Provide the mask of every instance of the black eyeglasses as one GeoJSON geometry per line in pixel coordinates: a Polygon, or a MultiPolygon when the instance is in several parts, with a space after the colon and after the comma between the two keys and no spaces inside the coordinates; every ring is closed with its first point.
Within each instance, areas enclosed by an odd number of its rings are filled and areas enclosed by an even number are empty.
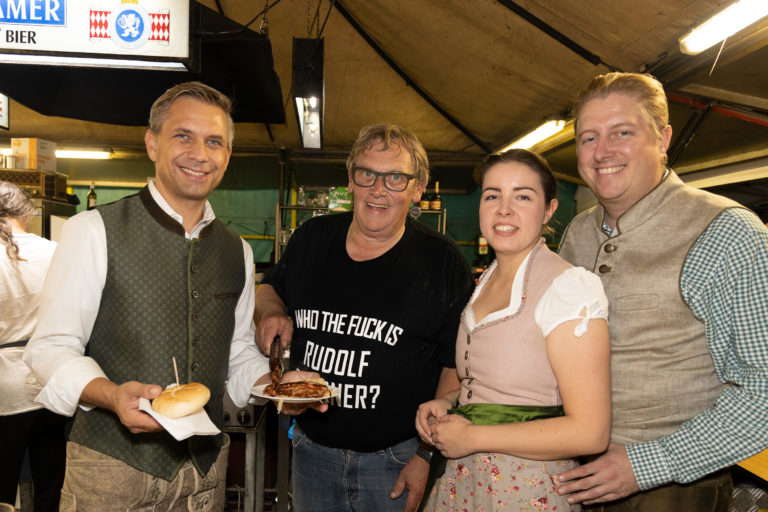
{"type": "Polygon", "coordinates": [[[372,187],[375,183],[378,177],[382,177],[385,188],[394,192],[403,192],[408,186],[410,180],[415,179],[415,175],[396,171],[388,172],[378,172],[367,168],[359,167],[354,167],[352,174],[352,178],[355,185],[362,187],[372,187]]]}

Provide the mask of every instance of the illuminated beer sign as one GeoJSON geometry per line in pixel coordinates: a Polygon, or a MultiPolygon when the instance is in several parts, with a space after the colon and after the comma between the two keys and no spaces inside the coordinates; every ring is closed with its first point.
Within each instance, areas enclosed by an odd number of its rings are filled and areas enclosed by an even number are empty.
{"type": "Polygon", "coordinates": [[[44,25],[58,25],[62,26],[66,24],[65,17],[65,2],[58,0],[0,0],[0,23],[44,25]]]}
{"type": "Polygon", "coordinates": [[[123,57],[185,62],[189,60],[190,8],[188,0],[40,0],[0,0],[0,53],[32,54],[81,57],[88,56],[119,58],[123,57]]]}

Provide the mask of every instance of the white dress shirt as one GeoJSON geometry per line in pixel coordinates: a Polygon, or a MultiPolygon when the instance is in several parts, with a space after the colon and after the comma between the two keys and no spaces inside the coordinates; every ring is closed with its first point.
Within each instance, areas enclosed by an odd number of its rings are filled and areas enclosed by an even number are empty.
{"type": "MultiPolygon", "coordinates": [[[[72,416],[79,404],[81,394],[88,383],[99,377],[109,378],[93,359],[84,355],[98,312],[107,272],[107,248],[105,228],[100,214],[95,209],[77,214],[66,222],[62,229],[61,238],[42,291],[39,322],[25,352],[24,360],[44,387],[35,399],[47,408],[60,414],[72,416]]],[[[253,321],[255,285],[252,248],[243,240],[243,248],[246,275],[244,287],[235,309],[235,325],[230,351],[227,389],[234,403],[242,408],[248,402],[251,387],[257,379],[269,371],[268,359],[259,351],[254,341],[255,326],[253,321]]],[[[148,186],[152,197],[162,210],[181,224],[183,218],[174,211],[158,191],[153,180],[148,186]]],[[[193,240],[216,216],[207,200],[204,206],[202,219],[186,237],[193,240]]],[[[167,385],[161,382],[148,384],[167,385]]]]}

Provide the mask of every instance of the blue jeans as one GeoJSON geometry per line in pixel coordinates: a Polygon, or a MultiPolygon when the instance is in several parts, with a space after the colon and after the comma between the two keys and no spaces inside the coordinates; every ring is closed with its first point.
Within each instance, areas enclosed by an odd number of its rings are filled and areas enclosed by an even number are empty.
{"type": "Polygon", "coordinates": [[[388,448],[373,452],[362,452],[328,447],[315,443],[296,424],[293,435],[293,469],[292,473],[293,493],[293,509],[298,512],[402,512],[406,506],[407,488],[397,500],[390,499],[390,494],[401,471],[415,453],[418,446],[417,438],[413,438],[388,448]]]}

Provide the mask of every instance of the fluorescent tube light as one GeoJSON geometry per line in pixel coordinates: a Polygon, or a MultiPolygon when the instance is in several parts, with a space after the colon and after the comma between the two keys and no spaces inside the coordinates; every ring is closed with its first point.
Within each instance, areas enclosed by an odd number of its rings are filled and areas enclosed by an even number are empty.
{"type": "Polygon", "coordinates": [[[320,127],[320,111],[318,107],[317,99],[315,96],[307,98],[296,97],[295,100],[300,133],[302,141],[303,147],[317,149],[321,148],[320,127]]]}
{"type": "MultiPolygon", "coordinates": [[[[111,152],[107,151],[89,150],[56,150],[55,154],[57,158],[82,159],[111,159],[111,152]]],[[[0,148],[0,155],[12,155],[12,148],[0,148]]]]}
{"type": "Polygon", "coordinates": [[[528,149],[540,142],[554,135],[563,129],[565,122],[564,120],[552,120],[544,123],[531,132],[516,140],[498,151],[498,153],[502,153],[508,150],[516,148],[528,149]]]}
{"type": "Polygon", "coordinates": [[[107,151],[85,150],[56,150],[55,153],[57,158],[82,159],[110,159],[111,153],[107,151]]]}
{"type": "Polygon", "coordinates": [[[681,52],[692,55],[698,54],[719,42],[768,15],[768,0],[739,0],[694,29],[679,40],[681,52]]]}
{"type": "Polygon", "coordinates": [[[91,58],[87,57],[71,57],[47,55],[5,54],[0,54],[0,63],[17,64],[44,65],[56,65],[78,67],[93,67],[112,68],[187,71],[186,66],[181,62],[136,60],[124,59],[91,58]]]}
{"type": "Polygon", "coordinates": [[[323,52],[324,44],[323,39],[308,39],[293,38],[293,60],[292,93],[294,97],[296,117],[302,145],[305,148],[320,149],[322,147],[323,111],[324,102],[323,98],[324,90],[323,60],[324,56],[323,52]]]}

